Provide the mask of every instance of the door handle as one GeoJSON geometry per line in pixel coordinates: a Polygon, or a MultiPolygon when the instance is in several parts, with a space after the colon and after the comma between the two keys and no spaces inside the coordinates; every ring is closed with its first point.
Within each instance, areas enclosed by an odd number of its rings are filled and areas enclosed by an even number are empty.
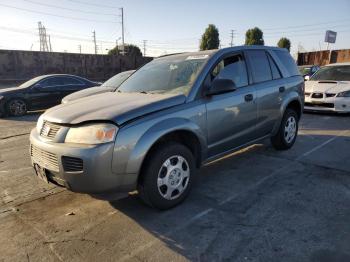
{"type": "Polygon", "coordinates": [[[285,87],[283,86],[281,87],[279,87],[279,92],[282,93],[285,91],[285,87]]]}
{"type": "Polygon", "coordinates": [[[248,94],[244,96],[245,101],[248,102],[252,101],[254,97],[253,98],[253,94],[248,94]]]}

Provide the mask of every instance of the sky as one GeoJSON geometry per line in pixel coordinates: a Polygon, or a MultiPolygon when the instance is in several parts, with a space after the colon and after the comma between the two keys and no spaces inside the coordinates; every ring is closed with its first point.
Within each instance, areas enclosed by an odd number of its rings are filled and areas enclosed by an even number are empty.
{"type": "Polygon", "coordinates": [[[53,51],[79,53],[81,48],[81,53],[94,53],[94,45],[91,32],[95,31],[99,54],[104,54],[114,47],[117,41],[121,43],[122,28],[121,24],[120,7],[124,9],[125,42],[137,45],[143,50],[144,45],[142,40],[146,40],[146,56],[156,56],[178,52],[197,51],[201,36],[208,24],[215,24],[219,29],[221,48],[230,46],[230,32],[234,29],[233,45],[243,45],[246,30],[256,26],[263,30],[264,34],[265,45],[275,46],[281,37],[288,37],[292,43],[291,53],[294,54],[299,51],[313,51],[327,48],[324,38],[326,29],[338,32],[336,43],[330,45],[330,49],[343,49],[350,48],[350,0],[320,0],[316,1],[284,0],[267,0],[263,1],[255,0],[204,0],[200,1],[192,0],[46,0],[0,0],[0,49],[39,50],[38,22],[43,23],[50,38],[53,51]]]}

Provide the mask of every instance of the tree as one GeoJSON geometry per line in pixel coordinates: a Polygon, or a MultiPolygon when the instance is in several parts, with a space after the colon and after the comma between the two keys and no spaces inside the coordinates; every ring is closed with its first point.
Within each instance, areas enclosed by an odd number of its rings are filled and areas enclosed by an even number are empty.
{"type": "Polygon", "coordinates": [[[263,33],[262,30],[257,27],[255,27],[246,31],[245,44],[246,45],[264,45],[263,33]]]}
{"type": "Polygon", "coordinates": [[[202,36],[200,46],[200,50],[205,50],[218,49],[219,47],[220,40],[219,39],[219,32],[216,26],[212,24],[209,24],[204,33],[202,36]]]}
{"type": "MultiPolygon", "coordinates": [[[[124,49],[125,47],[125,55],[128,56],[142,56],[142,53],[139,47],[135,45],[131,44],[125,44],[124,49]]],[[[122,53],[122,49],[123,49],[121,45],[119,45],[108,51],[108,55],[118,55],[122,53]]]]}
{"type": "Polygon", "coordinates": [[[277,46],[281,48],[285,48],[289,51],[290,51],[291,45],[291,43],[289,39],[284,37],[283,37],[278,41],[277,46]]]}

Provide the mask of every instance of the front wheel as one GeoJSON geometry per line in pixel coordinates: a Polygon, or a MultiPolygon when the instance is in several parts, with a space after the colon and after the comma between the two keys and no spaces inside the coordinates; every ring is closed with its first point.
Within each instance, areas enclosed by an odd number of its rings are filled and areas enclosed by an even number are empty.
{"type": "Polygon", "coordinates": [[[271,142],[275,149],[280,150],[286,150],[291,148],[294,144],[296,140],[298,131],[298,123],[299,119],[297,113],[292,109],[287,109],[284,115],[280,126],[277,134],[271,138],[271,142]]]}
{"type": "Polygon", "coordinates": [[[194,158],[190,150],[184,145],[177,143],[173,143],[169,144],[165,144],[159,147],[153,152],[151,156],[146,159],[147,162],[143,171],[142,178],[139,184],[138,189],[141,199],[147,204],[159,209],[168,209],[177,205],[185,199],[189,192],[192,185],[196,170],[194,158]]]}
{"type": "Polygon", "coordinates": [[[7,114],[11,116],[22,116],[26,114],[27,112],[27,106],[26,102],[21,99],[11,99],[7,104],[7,114]]]}

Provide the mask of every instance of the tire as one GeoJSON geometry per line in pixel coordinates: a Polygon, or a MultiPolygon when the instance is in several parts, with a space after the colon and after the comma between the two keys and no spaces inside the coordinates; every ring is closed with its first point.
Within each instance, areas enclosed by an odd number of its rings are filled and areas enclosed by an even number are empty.
{"type": "Polygon", "coordinates": [[[167,143],[158,147],[146,160],[147,162],[144,168],[138,187],[138,191],[141,199],[147,204],[158,209],[163,210],[171,208],[181,203],[186,198],[189,193],[195,177],[196,171],[195,161],[192,152],[185,146],[178,143],[167,143]]]}
{"type": "Polygon", "coordinates": [[[278,132],[275,136],[271,137],[271,142],[274,148],[278,150],[287,150],[291,148],[294,144],[296,140],[297,137],[299,120],[298,115],[296,111],[290,108],[287,108],[285,112],[281,123],[278,132]]]}
{"type": "Polygon", "coordinates": [[[11,99],[6,105],[6,109],[7,115],[12,116],[22,116],[26,114],[27,112],[27,105],[25,101],[21,99],[11,99]]]}

